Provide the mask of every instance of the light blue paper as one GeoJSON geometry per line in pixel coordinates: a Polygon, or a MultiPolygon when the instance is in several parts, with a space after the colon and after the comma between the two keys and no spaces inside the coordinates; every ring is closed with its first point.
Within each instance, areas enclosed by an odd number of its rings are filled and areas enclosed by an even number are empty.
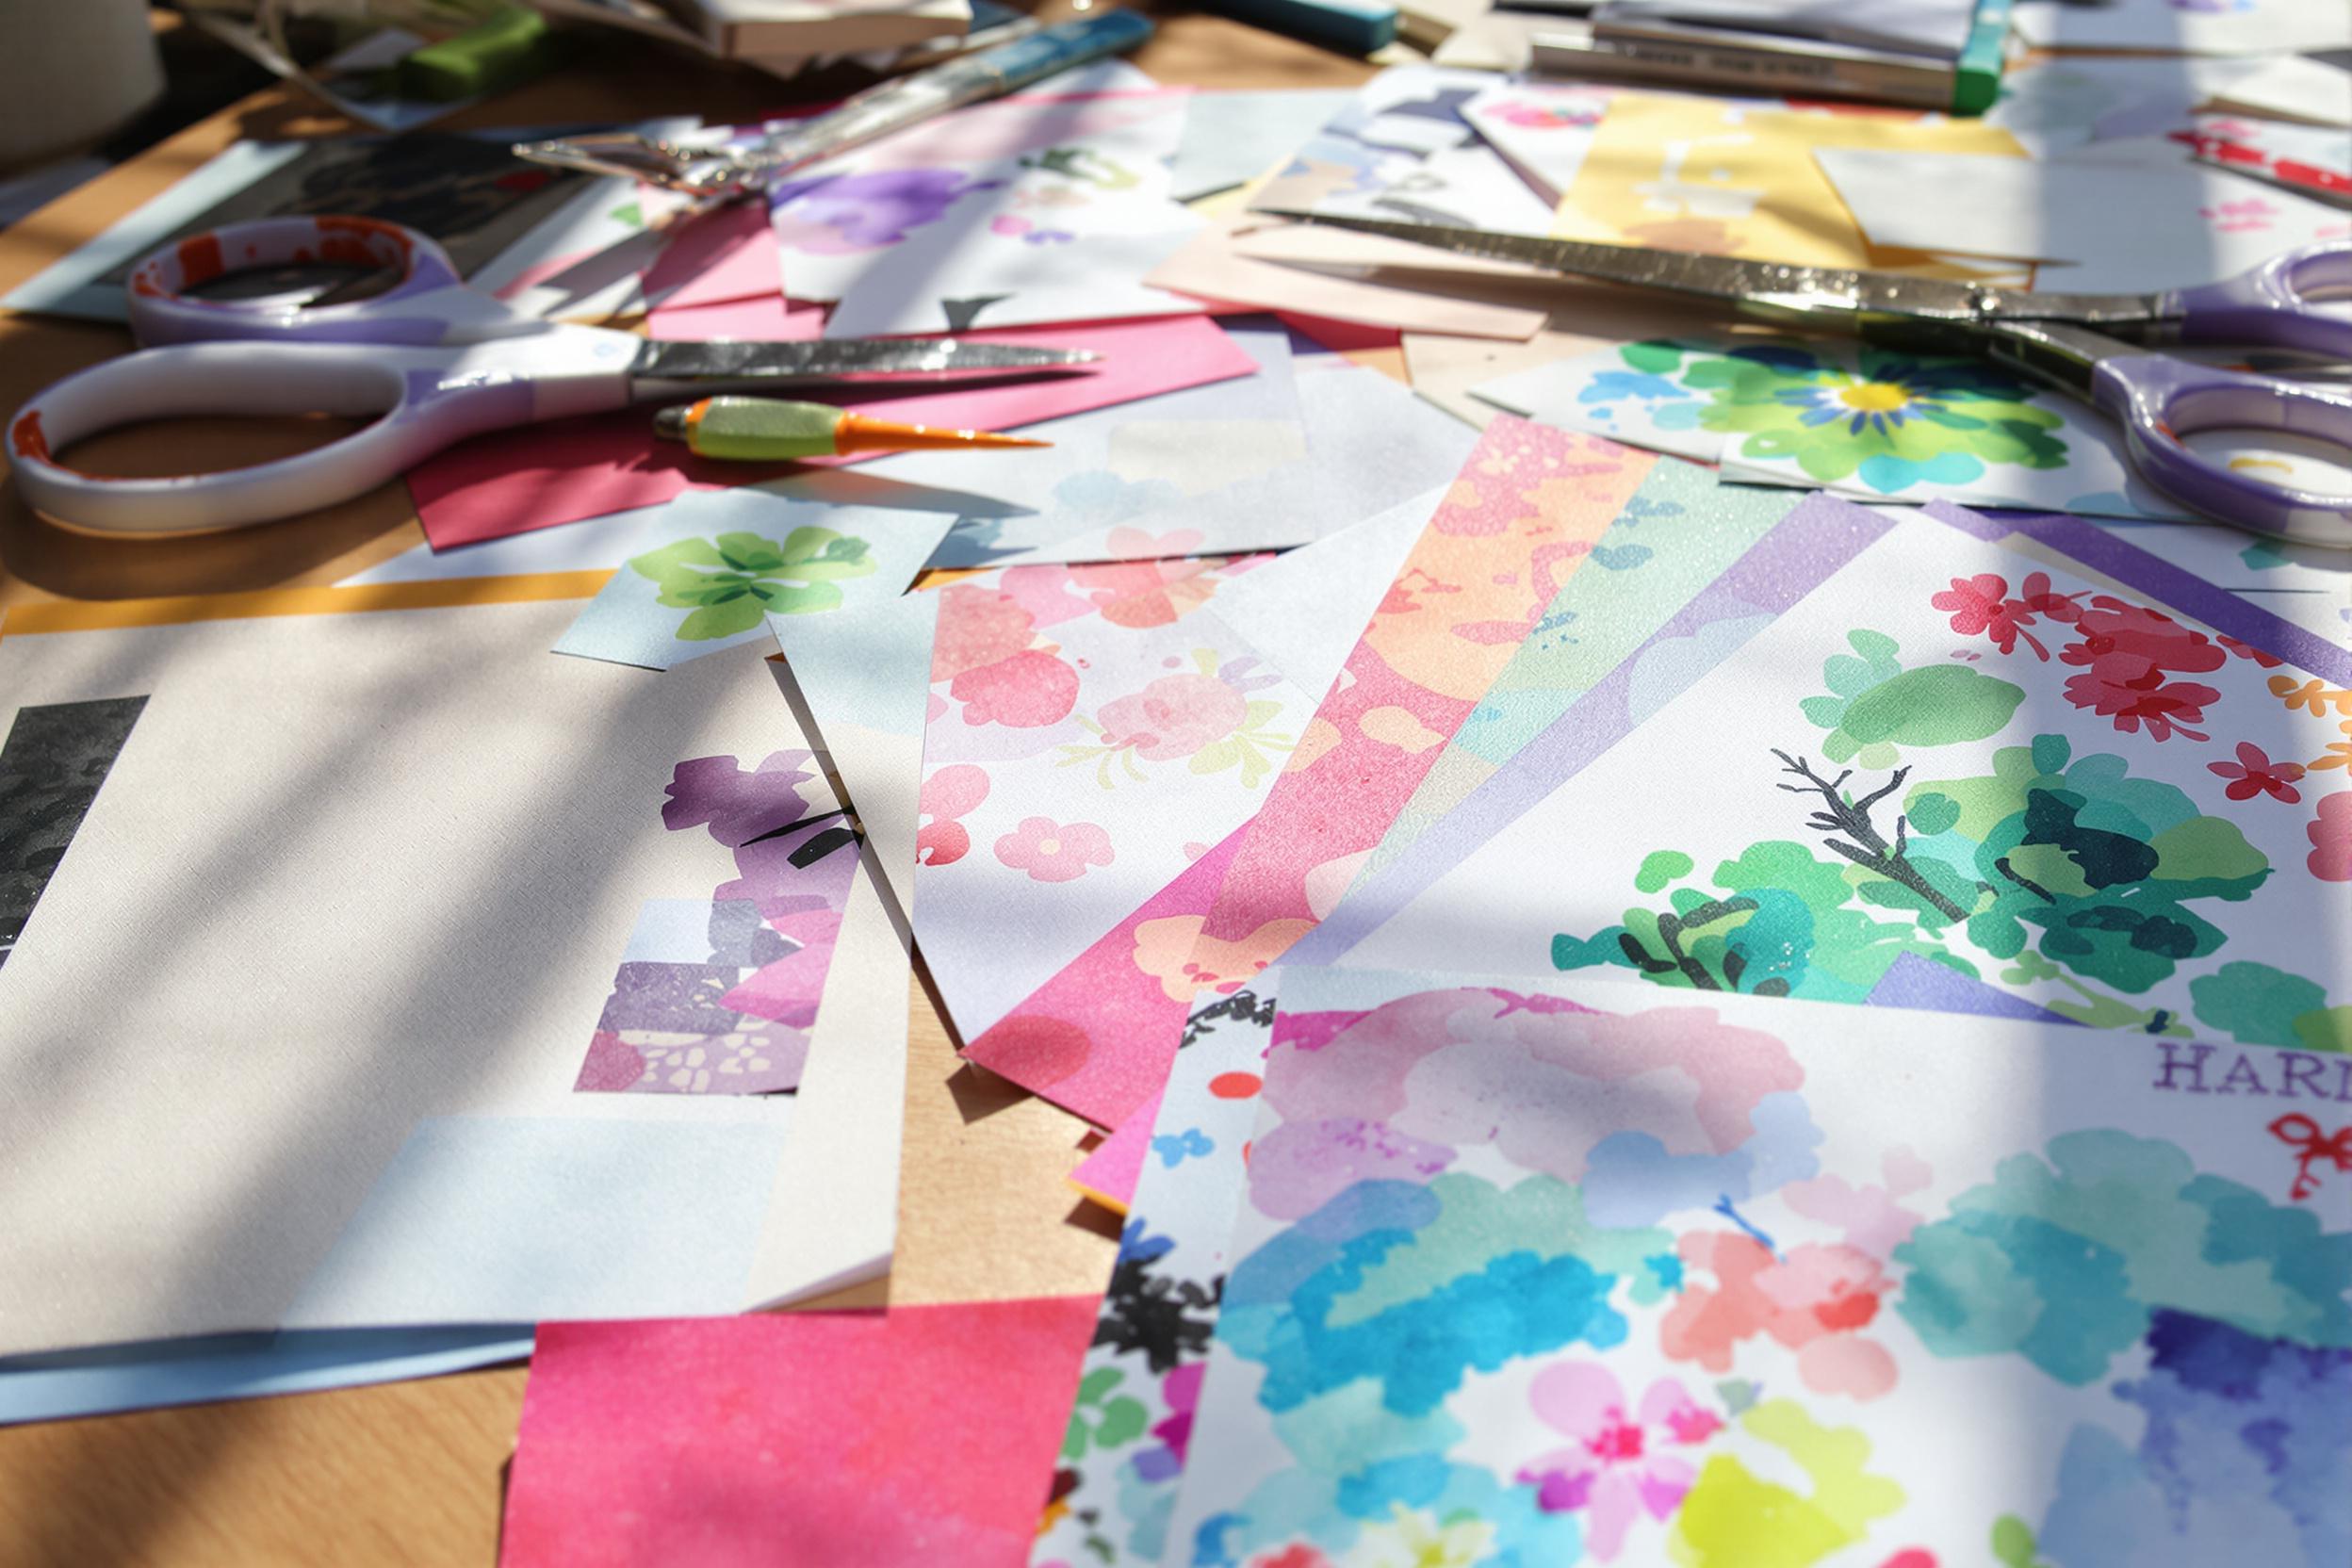
{"type": "Polygon", "coordinates": [[[743,1101],[741,1119],[715,1120],[706,1101],[693,1105],[695,1120],[608,1117],[437,1117],[417,1122],[283,1319],[296,1329],[363,1315],[391,1325],[429,1325],[484,1310],[512,1320],[661,1316],[704,1313],[714,1299],[748,1298],[749,1275],[793,1104],[785,1096],[743,1101]]]}
{"type": "Polygon", "coordinates": [[[329,1330],[210,1336],[0,1360],[0,1424],[57,1420],[115,1413],[367,1385],[449,1374],[528,1358],[533,1344],[531,1324],[376,1330],[329,1330]]]}

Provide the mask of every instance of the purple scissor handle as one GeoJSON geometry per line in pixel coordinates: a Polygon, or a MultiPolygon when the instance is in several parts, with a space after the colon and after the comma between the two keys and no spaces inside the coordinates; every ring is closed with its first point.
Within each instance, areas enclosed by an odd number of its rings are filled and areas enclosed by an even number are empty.
{"type": "Polygon", "coordinates": [[[2330,297],[2352,306],[2352,240],[2329,240],[2284,253],[2233,278],[2167,293],[2163,311],[2172,321],[2171,339],[2187,344],[2260,345],[2352,362],[2352,315],[2338,318],[2314,308],[2330,297]]]}
{"type": "Polygon", "coordinates": [[[2251,467],[2200,454],[2182,442],[2182,435],[2216,429],[2265,431],[2311,438],[2352,452],[2352,396],[2259,375],[2207,367],[2171,356],[2125,351],[2096,361],[2091,372],[2090,400],[2121,424],[2132,466],[2149,483],[2193,510],[2236,526],[2302,543],[2352,550],[2352,492],[2319,492],[2260,477],[2251,467]]]}
{"type": "Polygon", "coordinates": [[[2080,395],[2120,424],[2132,466],[2154,487],[2191,509],[2230,525],[2301,543],[2352,550],[2352,490],[2318,491],[2262,476],[2262,460],[2218,459],[2192,449],[2181,437],[2213,429],[2270,433],[2304,438],[2343,449],[2352,467],[2352,394],[2189,361],[2147,350],[2154,344],[2261,345],[2322,357],[2352,361],[2352,322],[2318,308],[2329,297],[2352,302],[2352,241],[2329,241],[2285,253],[2234,278],[2157,296],[2143,318],[2080,326],[2065,319],[1996,321],[1984,326],[1989,356],[2080,395]]]}

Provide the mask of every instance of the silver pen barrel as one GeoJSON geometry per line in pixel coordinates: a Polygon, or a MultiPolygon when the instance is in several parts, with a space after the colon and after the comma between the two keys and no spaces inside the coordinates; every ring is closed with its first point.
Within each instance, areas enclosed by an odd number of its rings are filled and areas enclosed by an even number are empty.
{"type": "Polygon", "coordinates": [[[1128,51],[1150,38],[1153,24],[1136,12],[1119,9],[1047,27],[995,48],[982,50],[858,92],[836,108],[765,143],[737,151],[745,188],[766,186],[811,163],[840,155],[956,107],[1007,94],[1066,70],[1128,51]]]}

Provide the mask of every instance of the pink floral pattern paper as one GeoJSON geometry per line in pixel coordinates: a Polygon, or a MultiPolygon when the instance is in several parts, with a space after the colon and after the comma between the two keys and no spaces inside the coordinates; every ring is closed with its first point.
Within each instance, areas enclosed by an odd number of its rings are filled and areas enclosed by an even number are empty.
{"type": "MultiPolygon", "coordinates": [[[[1491,427],[1405,563],[1257,816],[1237,841],[1218,846],[1221,877],[1193,868],[970,1047],[971,1057],[1103,1126],[1117,1126],[1151,1102],[1165,1076],[1195,1000],[1233,993],[1306,933],[1333,903],[1462,722],[1656,461],[1607,441],[1503,418],[1491,427]]],[[[1220,744],[1248,745],[1238,697],[1190,696],[1204,684],[1197,675],[1164,680],[1129,700],[1112,734],[1150,734],[1157,744],[1194,744],[1193,735],[1221,732],[1220,744]]]]}
{"type": "MultiPolygon", "coordinates": [[[[1309,704],[1215,612],[1217,586],[1263,562],[1252,558],[1005,567],[941,589],[932,663],[918,836],[917,935],[953,1021],[974,1047],[1015,1004],[1098,941],[1252,815],[1295,742],[1309,704]]],[[[1013,1076],[1037,1088],[1042,1070],[1012,1065],[1013,1076]]]]}

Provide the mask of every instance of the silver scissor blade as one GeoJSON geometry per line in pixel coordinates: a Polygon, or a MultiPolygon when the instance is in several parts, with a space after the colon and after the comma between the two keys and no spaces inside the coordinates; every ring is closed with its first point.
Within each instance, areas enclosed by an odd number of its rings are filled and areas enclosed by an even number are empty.
{"type": "Polygon", "coordinates": [[[630,373],[639,381],[738,382],[782,385],[954,381],[1079,371],[1096,364],[1102,356],[1090,351],[963,341],[953,338],[890,338],[776,342],[739,341],[647,343],[638,353],[630,373]]]}
{"type": "Polygon", "coordinates": [[[1959,323],[2051,319],[2116,326],[2159,320],[2164,304],[2157,296],[2059,295],[1853,269],[1808,267],[1652,249],[1498,233],[1446,225],[1403,222],[1290,210],[1252,209],[1258,214],[1389,237],[1466,255],[1512,262],[1563,274],[1725,302],[1772,317],[1813,316],[1819,325],[1852,330],[1869,318],[1894,317],[1959,323]]]}

